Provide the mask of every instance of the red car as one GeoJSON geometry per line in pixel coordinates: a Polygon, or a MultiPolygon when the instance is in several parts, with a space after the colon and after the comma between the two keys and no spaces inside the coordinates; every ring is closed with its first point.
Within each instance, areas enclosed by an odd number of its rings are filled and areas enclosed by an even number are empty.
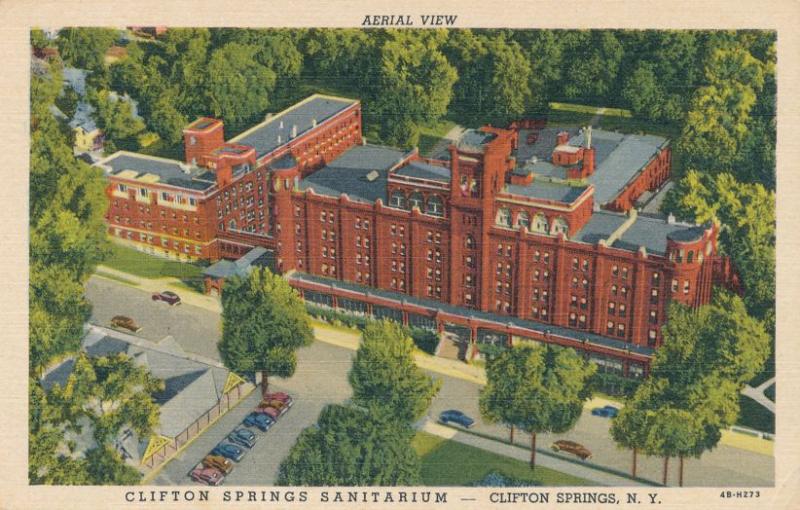
{"type": "Polygon", "coordinates": [[[224,478],[221,472],[215,468],[199,466],[190,472],[190,476],[194,481],[210,485],[216,486],[221,484],[224,478]]]}
{"type": "Polygon", "coordinates": [[[264,414],[271,418],[273,421],[277,421],[278,417],[281,415],[280,411],[272,407],[257,407],[253,412],[264,414]]]}
{"type": "Polygon", "coordinates": [[[293,404],[293,400],[291,396],[284,392],[276,392],[272,393],[268,393],[262,400],[262,404],[266,405],[271,401],[276,400],[281,402],[287,407],[291,407],[293,404]]]}
{"type": "Polygon", "coordinates": [[[177,305],[181,303],[181,298],[176,294],[170,291],[165,291],[160,293],[156,293],[152,295],[152,300],[165,302],[171,306],[173,305],[177,305]]]}

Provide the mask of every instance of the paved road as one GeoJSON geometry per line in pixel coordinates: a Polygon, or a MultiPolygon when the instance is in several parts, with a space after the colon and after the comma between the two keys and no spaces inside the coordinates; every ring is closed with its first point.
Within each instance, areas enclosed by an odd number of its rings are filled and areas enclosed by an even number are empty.
{"type": "MultiPolygon", "coordinates": [[[[253,463],[258,457],[258,469],[240,469],[258,477],[264,472],[263,480],[241,480],[234,483],[267,483],[274,474],[277,464],[285,455],[301,428],[313,423],[326,402],[338,402],[348,398],[350,390],[345,377],[354,351],[316,341],[312,346],[300,351],[298,369],[294,377],[277,384],[298,396],[298,402],[277,428],[268,432],[266,442],[257,446],[253,463]],[[274,443],[269,439],[282,438],[274,443]]],[[[105,325],[116,314],[129,315],[145,326],[140,335],[156,341],[169,333],[187,351],[218,359],[216,344],[220,329],[218,316],[204,309],[187,305],[172,307],[152,302],[149,293],[108,280],[93,277],[87,286],[87,295],[94,305],[93,321],[105,325]]],[[[764,486],[773,484],[774,457],[721,445],[698,460],[685,460],[685,486],[764,486]]],[[[625,472],[630,470],[631,452],[618,450],[608,435],[609,420],[585,413],[571,432],[562,436],[542,434],[537,437],[538,445],[546,447],[557,438],[569,438],[584,444],[593,452],[592,462],[625,472]]],[[[452,408],[460,409],[475,418],[479,418],[478,405],[479,383],[431,372],[443,382],[441,392],[433,402],[428,417],[433,420],[442,410],[452,408]]],[[[231,416],[219,420],[213,429],[184,452],[185,463],[175,468],[163,483],[176,482],[188,472],[191,464],[227,434],[246,412],[243,402],[231,416]]],[[[663,459],[640,457],[638,475],[648,479],[660,482],[663,459]]],[[[487,424],[478,419],[474,430],[500,437],[507,437],[507,430],[501,426],[487,424]]],[[[677,482],[677,459],[670,462],[670,485],[677,482]]],[[[529,437],[517,433],[518,442],[529,442],[529,437]]]]}
{"type": "MultiPolygon", "coordinates": [[[[295,400],[293,407],[285,414],[266,433],[253,429],[259,437],[256,444],[226,478],[224,485],[273,485],[277,477],[279,464],[286,456],[302,430],[316,421],[322,408],[329,403],[342,402],[350,397],[351,391],[346,376],[352,355],[351,351],[317,341],[312,346],[299,350],[298,368],[294,376],[286,380],[274,378],[269,388],[288,392],[295,400]]],[[[154,480],[155,485],[191,485],[195,484],[187,475],[213,447],[228,435],[261,400],[259,387],[237,406],[217,421],[164,468],[154,480]]]]}

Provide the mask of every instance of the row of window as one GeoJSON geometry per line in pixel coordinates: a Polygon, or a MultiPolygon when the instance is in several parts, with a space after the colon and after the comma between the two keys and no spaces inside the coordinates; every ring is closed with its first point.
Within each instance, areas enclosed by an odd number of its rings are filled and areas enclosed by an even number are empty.
{"type": "Polygon", "coordinates": [[[407,195],[402,191],[396,190],[391,193],[389,201],[390,207],[399,209],[410,210],[416,207],[426,214],[439,217],[444,217],[444,204],[442,198],[437,195],[430,195],[426,200],[421,192],[415,191],[407,195]]]}
{"type": "MultiPolygon", "coordinates": [[[[162,237],[160,241],[162,247],[167,248],[171,246],[174,250],[181,251],[188,254],[192,251],[198,255],[202,253],[202,246],[173,240],[170,244],[170,239],[162,237]]],[[[114,228],[114,234],[118,237],[124,237],[132,241],[137,240],[141,242],[145,242],[151,244],[154,242],[154,236],[146,233],[137,233],[130,231],[124,231],[118,228],[114,228]]]]}
{"type": "Polygon", "coordinates": [[[549,223],[547,217],[542,213],[536,213],[532,220],[530,214],[524,210],[517,213],[515,222],[510,208],[503,207],[498,209],[496,216],[496,225],[505,228],[516,228],[538,233],[555,235],[559,233],[567,234],[569,230],[568,222],[562,217],[558,217],[553,220],[552,225],[549,223]]]}

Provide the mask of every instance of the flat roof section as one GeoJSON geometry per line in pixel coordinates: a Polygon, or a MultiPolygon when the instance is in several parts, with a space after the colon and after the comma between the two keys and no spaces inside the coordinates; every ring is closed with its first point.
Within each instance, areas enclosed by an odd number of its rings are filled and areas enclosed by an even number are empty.
{"type": "Polygon", "coordinates": [[[541,181],[534,180],[531,184],[523,186],[523,185],[508,184],[505,189],[505,193],[536,199],[554,201],[569,204],[573,203],[576,199],[582,195],[589,186],[573,186],[564,184],[541,181]]]}
{"type": "Polygon", "coordinates": [[[356,100],[313,95],[289,109],[270,118],[258,125],[231,139],[229,143],[235,143],[254,147],[258,158],[270,153],[280,146],[290,141],[293,127],[297,126],[296,133],[298,137],[314,127],[314,120],[318,124],[328,119],[357,102],[356,100]]]}
{"type": "Polygon", "coordinates": [[[214,185],[215,180],[209,180],[208,170],[200,168],[192,169],[188,173],[183,169],[187,167],[178,161],[136,154],[121,151],[99,162],[98,165],[110,167],[112,176],[127,171],[137,172],[135,176],[129,174],[119,175],[122,177],[135,179],[146,174],[158,176],[158,182],[195,191],[203,191],[214,185]]]}
{"type": "Polygon", "coordinates": [[[437,181],[446,183],[450,183],[451,174],[449,168],[430,164],[419,160],[415,160],[395,171],[394,174],[402,176],[437,181]]]}
{"type": "Polygon", "coordinates": [[[572,238],[573,240],[591,244],[595,244],[601,240],[607,239],[628,219],[628,215],[603,211],[595,211],[587,223],[572,238]]]}
{"type": "Polygon", "coordinates": [[[301,180],[299,186],[300,190],[313,189],[317,194],[338,197],[343,193],[347,194],[351,200],[366,203],[373,203],[380,198],[386,205],[387,201],[386,190],[389,170],[411,155],[397,149],[374,145],[361,145],[353,147],[326,166],[301,180]],[[377,177],[371,180],[366,177],[373,171],[377,172],[377,177]]]}
{"type": "Polygon", "coordinates": [[[640,246],[644,246],[648,253],[665,256],[668,237],[677,240],[698,240],[703,234],[705,227],[689,225],[680,223],[669,223],[663,219],[655,218],[639,215],[633,224],[623,232],[619,239],[613,243],[611,247],[634,251],[638,250],[640,246]]]}

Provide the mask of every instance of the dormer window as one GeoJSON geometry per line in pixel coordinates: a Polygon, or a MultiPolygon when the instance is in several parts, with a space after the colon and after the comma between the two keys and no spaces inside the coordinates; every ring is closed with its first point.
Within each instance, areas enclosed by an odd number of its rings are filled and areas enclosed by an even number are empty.
{"type": "Polygon", "coordinates": [[[197,141],[196,137],[193,135],[189,138],[190,145],[196,145],[197,141]]]}

